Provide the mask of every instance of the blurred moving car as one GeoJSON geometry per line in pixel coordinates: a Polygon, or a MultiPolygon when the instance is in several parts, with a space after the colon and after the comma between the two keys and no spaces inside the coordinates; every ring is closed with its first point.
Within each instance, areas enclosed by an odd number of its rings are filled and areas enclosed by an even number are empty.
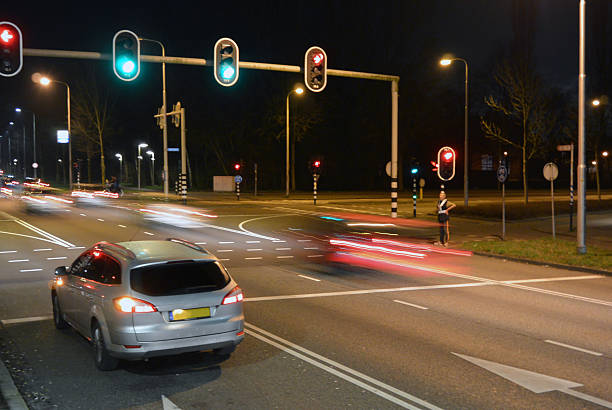
{"type": "Polygon", "coordinates": [[[39,178],[26,177],[23,183],[23,194],[30,193],[28,194],[36,193],[41,194],[50,191],[50,184],[43,181],[39,178]]]}
{"type": "Polygon", "coordinates": [[[179,239],[169,239],[165,241],[137,241],[116,243],[100,242],[81,254],[70,267],[56,268],[54,280],[50,282],[55,327],[61,330],[70,326],[93,342],[96,366],[101,370],[114,370],[121,359],[136,360],[195,351],[210,350],[217,354],[229,356],[244,337],[243,292],[216,257],[198,245],[179,239]]]}

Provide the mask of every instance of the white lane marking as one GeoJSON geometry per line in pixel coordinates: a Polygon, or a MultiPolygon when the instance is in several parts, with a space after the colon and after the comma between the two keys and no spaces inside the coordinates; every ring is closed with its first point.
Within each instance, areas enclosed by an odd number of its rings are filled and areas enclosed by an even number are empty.
{"type": "Polygon", "coordinates": [[[284,240],[274,240],[271,242],[276,243],[286,243],[286,241],[284,240]]]}
{"type": "Polygon", "coordinates": [[[102,222],[106,221],[105,220],[101,218],[97,218],[98,221],[102,222]]]}
{"type": "Polygon", "coordinates": [[[325,255],[321,255],[319,254],[317,255],[309,255],[306,257],[313,258],[322,257],[325,255]]]}
{"type": "Polygon", "coordinates": [[[257,243],[261,243],[261,241],[246,241],[246,243],[251,244],[257,243]]]}
{"type": "Polygon", "coordinates": [[[231,249],[223,249],[215,251],[220,253],[224,252],[233,252],[233,250],[231,249]]]}
{"type": "Polygon", "coordinates": [[[8,263],[14,263],[25,262],[29,262],[29,259],[16,259],[14,260],[8,260],[8,263]]]}
{"type": "Polygon", "coordinates": [[[256,237],[262,239],[271,240],[276,240],[276,238],[266,236],[254,233],[241,228],[241,227],[244,222],[248,222],[249,221],[244,221],[238,226],[243,230],[237,230],[214,225],[206,224],[202,223],[202,227],[204,227],[216,229],[234,233],[256,237]]]}
{"type": "Polygon", "coordinates": [[[208,243],[206,242],[195,242],[196,245],[205,245],[208,243]]]}
{"type": "Polygon", "coordinates": [[[427,309],[429,308],[418,305],[406,302],[399,300],[393,300],[393,302],[394,302],[405,305],[417,308],[423,310],[429,310],[427,309]]]}
{"type": "Polygon", "coordinates": [[[247,252],[259,251],[262,251],[262,249],[260,248],[249,248],[248,247],[247,252]]]}
{"type": "Polygon", "coordinates": [[[232,241],[222,241],[218,242],[218,244],[233,244],[236,242],[232,241]]]}
{"type": "Polygon", "coordinates": [[[225,258],[223,259],[218,259],[221,261],[228,261],[231,259],[225,258]]]}
{"type": "Polygon", "coordinates": [[[170,400],[164,395],[161,396],[162,400],[162,410],[181,410],[181,408],[179,407],[170,400]]]}
{"type": "Polygon", "coordinates": [[[284,251],[291,250],[291,248],[275,248],[276,251],[284,251]]]}
{"type": "Polygon", "coordinates": [[[156,235],[153,233],[149,233],[151,232],[144,231],[143,233],[148,235],[152,236],[156,235]]]}
{"type": "Polygon", "coordinates": [[[43,230],[18,218],[14,218],[15,222],[29,229],[58,244],[67,248],[73,246],[75,245],[71,243],[62,239],[43,230]]]}
{"type": "Polygon", "coordinates": [[[74,250],[83,249],[86,247],[82,246],[75,246],[67,248],[69,250],[74,250]]]}
{"type": "Polygon", "coordinates": [[[284,259],[293,258],[295,257],[290,255],[289,255],[286,255],[282,256],[277,256],[276,258],[284,259]]]}
{"type": "Polygon", "coordinates": [[[302,249],[307,250],[317,250],[320,248],[316,247],[305,247],[302,249]]]}
{"type": "Polygon", "coordinates": [[[59,244],[54,240],[46,239],[29,235],[15,233],[13,232],[0,231],[0,234],[2,234],[18,236],[27,238],[37,240],[48,242],[54,244],[59,244]]]}
{"type": "Polygon", "coordinates": [[[238,226],[239,229],[244,233],[252,236],[274,241],[278,240],[277,238],[269,237],[262,235],[257,234],[244,228],[244,224],[257,220],[266,219],[270,218],[281,217],[285,215],[271,215],[273,216],[268,216],[253,218],[246,220],[242,221],[238,226]]]}
{"type": "Polygon", "coordinates": [[[51,251],[53,250],[50,248],[40,248],[38,249],[34,249],[33,252],[51,251]]]}
{"type": "Polygon", "coordinates": [[[0,254],[17,253],[17,250],[10,250],[6,251],[0,251],[0,254]]]}
{"type": "Polygon", "coordinates": [[[79,214],[79,215],[84,217],[87,216],[86,214],[82,213],[79,214]]]}
{"type": "Polygon", "coordinates": [[[66,255],[61,257],[49,257],[45,259],[47,260],[58,260],[67,259],[66,255]]]}
{"type": "Polygon", "coordinates": [[[26,317],[22,318],[8,319],[0,320],[1,323],[5,325],[10,324],[25,323],[29,322],[40,321],[49,320],[53,318],[52,316],[39,316],[35,317],[26,317]]]}
{"type": "Polygon", "coordinates": [[[41,271],[44,269],[40,268],[35,268],[37,269],[23,269],[19,271],[21,272],[30,272],[41,271]]]}
{"type": "Polygon", "coordinates": [[[122,228],[126,228],[126,226],[121,224],[118,224],[117,226],[122,228]]]}
{"type": "Polygon", "coordinates": [[[298,274],[297,276],[310,280],[314,281],[319,282],[322,280],[314,278],[304,275],[298,274]]]}
{"type": "Polygon", "coordinates": [[[264,258],[262,257],[246,257],[243,259],[248,260],[260,260],[264,258]]]}
{"type": "Polygon", "coordinates": [[[300,239],[302,240],[297,240],[297,242],[311,242],[311,240],[309,239],[300,239]]]}
{"type": "Polygon", "coordinates": [[[420,409],[379,389],[384,389],[396,395],[432,410],[441,410],[440,408],[419,398],[339,363],[268,332],[245,321],[245,330],[248,334],[285,352],[345,380],[388,400],[402,407],[410,409],[420,409]],[[359,378],[375,386],[374,387],[355,378],[359,378]]]}
{"type": "Polygon", "coordinates": [[[552,344],[571,349],[578,351],[596,356],[601,356],[604,354],[597,352],[578,347],[551,340],[544,340],[544,342],[552,344]]]}

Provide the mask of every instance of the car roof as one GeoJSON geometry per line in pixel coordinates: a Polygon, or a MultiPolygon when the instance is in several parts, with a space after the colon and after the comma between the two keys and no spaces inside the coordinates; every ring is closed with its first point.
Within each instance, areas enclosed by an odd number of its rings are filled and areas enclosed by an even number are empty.
{"type": "Polygon", "coordinates": [[[135,241],[120,242],[113,244],[107,243],[101,247],[104,252],[123,260],[131,267],[139,265],[181,260],[217,260],[217,258],[206,250],[192,243],[175,239],[157,240],[135,241]]]}

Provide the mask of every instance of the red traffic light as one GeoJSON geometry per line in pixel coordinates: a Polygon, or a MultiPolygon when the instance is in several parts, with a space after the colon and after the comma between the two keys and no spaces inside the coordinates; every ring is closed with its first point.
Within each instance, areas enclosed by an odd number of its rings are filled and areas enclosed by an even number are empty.
{"type": "Polygon", "coordinates": [[[0,34],[0,39],[3,43],[8,44],[12,43],[12,42],[15,37],[14,33],[10,30],[8,29],[4,29],[0,34]]]}
{"type": "Polygon", "coordinates": [[[239,164],[235,164],[234,167],[236,171],[239,171],[241,167],[241,165],[239,164]]]}
{"type": "Polygon", "coordinates": [[[450,151],[446,152],[443,155],[444,160],[448,161],[452,160],[453,156],[453,153],[450,151]]]}
{"type": "Polygon", "coordinates": [[[323,53],[315,53],[312,58],[314,63],[318,65],[319,64],[324,60],[324,56],[323,53]]]}
{"type": "Polygon", "coordinates": [[[315,168],[319,168],[320,166],[320,161],[316,160],[318,161],[315,161],[313,165],[314,165],[315,168]]]}

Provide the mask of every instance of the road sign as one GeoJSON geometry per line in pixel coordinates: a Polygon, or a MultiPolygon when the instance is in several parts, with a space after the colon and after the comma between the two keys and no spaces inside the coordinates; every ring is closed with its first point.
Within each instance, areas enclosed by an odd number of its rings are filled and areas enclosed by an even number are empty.
{"type": "Polygon", "coordinates": [[[234,179],[235,183],[237,183],[237,184],[241,183],[243,179],[240,175],[236,175],[234,179]]]}
{"type": "Polygon", "coordinates": [[[58,130],[57,133],[57,143],[62,143],[60,144],[69,143],[69,134],[67,130],[58,130]]]}
{"type": "Polygon", "coordinates": [[[502,165],[501,164],[497,170],[497,178],[500,183],[505,183],[505,180],[506,182],[508,176],[508,172],[506,167],[502,165]]]}
{"type": "Polygon", "coordinates": [[[558,145],[557,147],[557,151],[571,151],[572,147],[572,145],[558,145]]]}
{"type": "Polygon", "coordinates": [[[554,181],[558,176],[558,167],[553,163],[552,162],[545,164],[545,165],[543,169],[543,174],[547,181],[554,181]]]}
{"type": "Polygon", "coordinates": [[[390,178],[391,176],[391,161],[388,161],[385,168],[386,173],[390,178]]]}

